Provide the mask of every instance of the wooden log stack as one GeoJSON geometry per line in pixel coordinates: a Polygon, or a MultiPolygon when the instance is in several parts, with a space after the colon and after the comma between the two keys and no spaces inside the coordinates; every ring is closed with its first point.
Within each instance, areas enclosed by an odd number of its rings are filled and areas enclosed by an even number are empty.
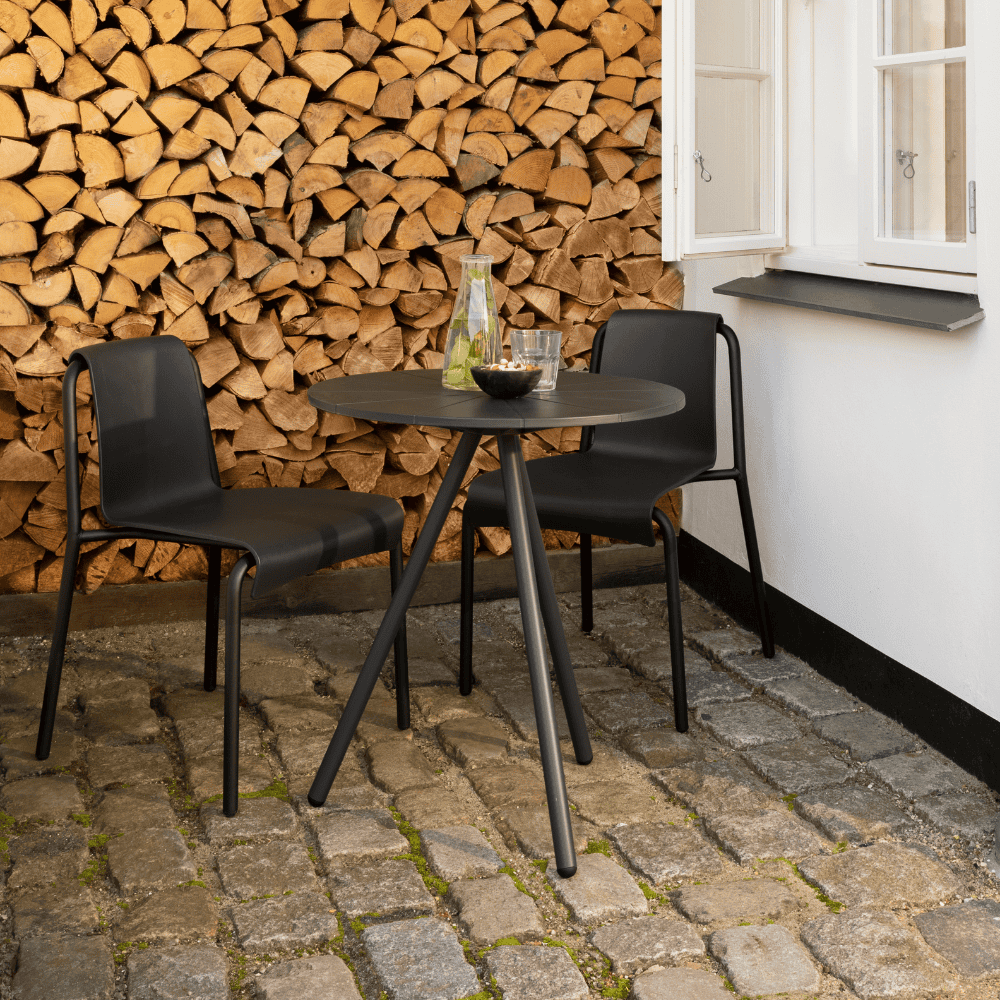
{"type": "MultiPolygon", "coordinates": [[[[434,428],[379,425],[317,412],[306,401],[306,389],[319,380],[375,371],[439,367],[463,253],[492,254],[498,303],[504,326],[560,328],[568,366],[584,367],[596,327],[618,308],[676,308],[682,292],[680,276],[660,261],[660,32],[658,0],[133,0],[0,0],[0,593],[57,589],[65,541],[61,377],[72,349],[101,340],[171,333],[186,341],[200,364],[224,484],[244,488],[271,485],[372,491],[398,498],[406,510],[409,546],[433,499],[457,437],[434,428]]],[[[200,548],[142,542],[97,544],[83,556],[82,586],[198,578],[206,569],[200,548]]],[[[98,458],[85,377],[78,394],[85,527],[98,525],[98,458]]],[[[524,439],[527,457],[574,449],[579,429],[539,432],[524,439]]],[[[439,560],[457,556],[462,495],[434,554],[439,560]]],[[[496,441],[486,440],[475,457],[475,471],[498,468],[496,441]]],[[[484,529],[480,544],[496,554],[510,545],[504,532],[484,529]]],[[[575,535],[549,532],[548,544],[573,545],[575,535]]]]}

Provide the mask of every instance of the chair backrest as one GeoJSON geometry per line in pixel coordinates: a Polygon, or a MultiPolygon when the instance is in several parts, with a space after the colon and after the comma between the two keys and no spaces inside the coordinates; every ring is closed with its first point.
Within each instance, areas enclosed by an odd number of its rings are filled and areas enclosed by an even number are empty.
{"type": "Polygon", "coordinates": [[[101,509],[106,519],[113,523],[128,522],[134,513],[156,506],[191,499],[219,486],[219,475],[199,369],[189,349],[176,337],[165,335],[102,343],[76,350],[70,358],[80,356],[90,370],[99,448],[101,509]]]}
{"type": "Polygon", "coordinates": [[[613,313],[595,337],[591,368],[596,372],[658,381],[681,389],[685,395],[685,406],[680,412],[661,418],[635,423],[601,425],[594,429],[593,448],[600,452],[648,454],[661,450],[676,454],[681,450],[690,461],[709,469],[716,461],[716,360],[717,338],[722,326],[722,316],[703,312],[659,310],[621,310],[613,313]]]}

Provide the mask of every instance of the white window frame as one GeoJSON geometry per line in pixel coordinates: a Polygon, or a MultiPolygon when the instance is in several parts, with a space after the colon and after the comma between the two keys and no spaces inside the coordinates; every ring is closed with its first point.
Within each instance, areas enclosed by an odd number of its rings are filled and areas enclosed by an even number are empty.
{"type": "MultiPolygon", "coordinates": [[[[975,131],[972,45],[948,49],[891,55],[879,55],[881,0],[858,0],[859,183],[859,257],[867,263],[927,270],[973,274],[976,270],[975,234],[968,232],[964,243],[899,239],[880,235],[880,216],[888,211],[889,188],[884,182],[884,165],[893,152],[884,145],[882,123],[883,115],[882,70],[898,66],[914,66],[964,61],[966,69],[965,93],[966,97],[966,218],[968,227],[969,185],[974,176],[975,131]]],[[[972,0],[966,0],[966,39],[972,38],[972,0]]]]}
{"type": "MultiPolygon", "coordinates": [[[[931,249],[952,251],[954,261],[945,268],[924,254],[919,257],[902,253],[890,260],[874,263],[862,248],[862,234],[868,231],[859,221],[857,247],[787,246],[788,193],[786,102],[787,86],[785,37],[787,21],[785,0],[774,0],[776,46],[782,58],[772,63],[777,75],[776,92],[774,161],[781,189],[774,204],[786,206],[775,229],[782,236],[769,247],[746,245],[753,241],[727,237],[714,246],[694,236],[694,184],[699,166],[693,161],[694,83],[694,14],[697,0],[663,0],[663,94],[665,146],[673,139],[673,198],[663,198],[663,260],[674,261],[703,257],[760,254],[764,265],[771,269],[801,271],[892,284],[973,293],[977,291],[973,235],[970,255],[956,265],[956,248],[967,245],[934,245],[931,249]],[[673,121],[667,117],[674,108],[673,121]]],[[[876,0],[859,0],[858,23],[870,28],[870,43],[859,47],[859,127],[872,142],[876,106],[871,98],[863,101],[860,80],[863,73],[866,88],[878,74],[874,64],[877,36],[867,13],[877,14],[876,0]],[[867,70],[862,69],[862,54],[871,54],[872,66],[867,70]]],[[[966,140],[967,175],[972,179],[975,167],[975,144],[972,46],[965,46],[967,119],[966,140]]],[[[859,147],[859,205],[877,193],[871,174],[860,168],[862,152],[859,147]]],[[[967,0],[967,38],[971,37],[973,0],[967,0]]],[[[915,243],[909,240],[888,240],[893,245],[915,243]]],[[[665,183],[669,185],[670,172],[665,163],[665,183]]],[[[869,216],[873,233],[876,222],[873,211],[869,216]]],[[[871,153],[869,162],[877,168],[878,162],[871,153]]],[[[816,0],[798,0],[807,4],[816,0]]]]}
{"type": "MultiPolygon", "coordinates": [[[[767,25],[766,37],[762,37],[762,61],[769,72],[771,85],[770,104],[771,138],[761,137],[761,156],[767,148],[772,174],[767,194],[772,207],[772,229],[768,232],[698,238],[695,232],[694,192],[701,168],[695,161],[695,10],[698,0],[675,0],[673,18],[664,10],[664,77],[674,75],[675,141],[674,155],[675,195],[690,191],[690,196],[675,198],[673,259],[781,251],[786,245],[787,218],[785,131],[785,0],[761,0],[762,25],[767,25]],[[674,66],[668,67],[669,52],[673,52],[674,66]]],[[[663,106],[667,107],[667,89],[665,85],[663,106]]]]}

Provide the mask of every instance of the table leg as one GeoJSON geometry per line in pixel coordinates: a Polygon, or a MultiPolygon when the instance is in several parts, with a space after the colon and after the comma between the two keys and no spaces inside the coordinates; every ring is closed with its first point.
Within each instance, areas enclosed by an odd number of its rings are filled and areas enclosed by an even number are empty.
{"type": "Polygon", "coordinates": [[[397,587],[325,754],[308,794],[309,804],[319,807],[323,805],[355,732],[419,582],[481,437],[479,432],[465,431],[460,441],[397,587]]]}
{"type": "Polygon", "coordinates": [[[548,672],[536,577],[531,544],[525,489],[527,480],[518,433],[512,432],[497,435],[505,497],[511,534],[516,576],[544,777],[558,874],[567,878],[575,874],[577,868],[552,694],[548,672]]]}
{"type": "Polygon", "coordinates": [[[527,519],[541,610],[557,680],[565,711],[577,762],[583,765],[589,764],[594,758],[576,684],[561,617],[545,551],[544,544],[527,471],[524,470],[523,479],[527,519]]]}

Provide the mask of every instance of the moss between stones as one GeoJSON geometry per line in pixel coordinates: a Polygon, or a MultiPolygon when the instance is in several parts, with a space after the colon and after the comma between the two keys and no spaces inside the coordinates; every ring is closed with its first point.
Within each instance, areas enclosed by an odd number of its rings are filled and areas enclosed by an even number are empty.
{"type": "Polygon", "coordinates": [[[429,891],[438,896],[444,896],[450,883],[433,875],[429,870],[426,859],[422,854],[419,831],[403,818],[402,814],[394,807],[389,808],[400,832],[409,842],[410,850],[408,854],[394,856],[396,860],[409,860],[415,865],[429,891]]]}
{"type": "Polygon", "coordinates": [[[789,865],[796,877],[813,890],[817,899],[825,905],[832,913],[838,913],[845,908],[846,904],[832,899],[821,891],[818,887],[813,886],[800,871],[797,865],[784,858],[779,859],[786,862],[789,865]]]}
{"type": "Polygon", "coordinates": [[[593,839],[588,841],[587,845],[583,853],[588,854],[593,854],[598,853],[603,854],[610,858],[611,856],[610,842],[606,839],[593,839]]]}
{"type": "Polygon", "coordinates": [[[523,882],[518,876],[508,860],[498,871],[509,875],[518,890],[531,898],[535,901],[538,897],[529,891],[523,882]]]}
{"type": "MultiPolygon", "coordinates": [[[[258,791],[237,794],[240,800],[246,800],[268,798],[276,798],[286,802],[290,802],[287,786],[281,777],[274,779],[270,785],[258,791]]],[[[223,799],[222,793],[203,799],[203,804],[212,803],[223,799]]],[[[195,804],[193,799],[189,796],[185,796],[185,807],[193,808],[195,804]],[[187,806],[189,800],[191,805],[187,806]]],[[[180,794],[172,789],[171,794],[180,794]]]]}

